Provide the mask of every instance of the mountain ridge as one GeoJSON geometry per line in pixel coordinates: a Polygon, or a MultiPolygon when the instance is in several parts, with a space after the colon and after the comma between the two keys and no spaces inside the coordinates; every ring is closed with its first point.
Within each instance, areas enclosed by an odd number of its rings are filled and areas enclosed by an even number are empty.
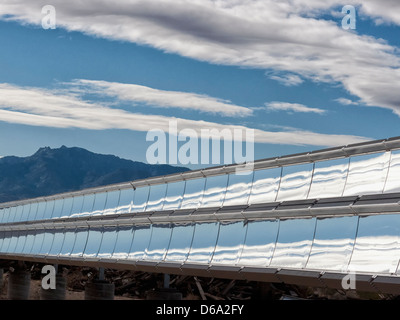
{"type": "Polygon", "coordinates": [[[188,171],[188,168],[172,166],[164,164],[158,165],[147,164],[142,162],[124,159],[111,154],[97,154],[80,147],[67,147],[63,145],[59,148],[41,147],[33,155],[25,157],[7,156],[0,158],[0,203],[17,200],[32,198],[102,186],[156,176],[188,171]]]}

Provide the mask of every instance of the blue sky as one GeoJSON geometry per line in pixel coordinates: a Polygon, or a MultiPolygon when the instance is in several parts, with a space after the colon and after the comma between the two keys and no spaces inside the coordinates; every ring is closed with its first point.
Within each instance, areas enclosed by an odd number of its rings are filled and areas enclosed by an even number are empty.
{"type": "Polygon", "coordinates": [[[167,1],[161,0],[108,2],[99,0],[54,2],[4,0],[0,6],[0,126],[0,156],[12,155],[25,156],[32,154],[40,147],[79,146],[98,153],[113,154],[124,158],[146,162],[146,150],[152,143],[146,140],[147,131],[155,128],[166,129],[168,121],[178,119],[179,129],[226,128],[255,128],[255,159],[307,151],[399,135],[400,113],[400,96],[397,89],[400,78],[399,28],[400,20],[400,5],[389,0],[364,3],[354,0],[343,3],[333,0],[322,3],[312,0],[282,1],[278,3],[270,0],[238,1],[167,1]],[[354,5],[357,13],[356,30],[344,30],[341,26],[343,15],[340,10],[344,4],[354,5]],[[52,4],[56,11],[56,29],[43,29],[41,23],[44,16],[40,10],[46,4],[52,4]]]}

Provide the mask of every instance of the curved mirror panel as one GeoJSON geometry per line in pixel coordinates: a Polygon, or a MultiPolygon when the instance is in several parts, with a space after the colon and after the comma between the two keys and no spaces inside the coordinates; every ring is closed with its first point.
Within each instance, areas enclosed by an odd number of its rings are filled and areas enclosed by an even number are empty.
{"type": "Polygon", "coordinates": [[[45,234],[44,230],[39,230],[41,231],[36,231],[32,248],[30,252],[30,254],[36,255],[40,253],[41,248],[43,244],[45,234]]]}
{"type": "Polygon", "coordinates": [[[180,209],[185,189],[185,181],[178,181],[176,182],[168,183],[167,188],[167,192],[166,197],[164,203],[163,210],[175,210],[180,209]]]}
{"type": "Polygon", "coordinates": [[[25,244],[22,251],[23,254],[29,254],[32,250],[33,245],[35,238],[36,231],[28,231],[27,234],[25,244]]]}
{"type": "Polygon", "coordinates": [[[244,205],[248,204],[249,197],[253,180],[253,173],[249,174],[242,174],[244,175],[238,174],[233,173],[229,174],[228,183],[225,199],[223,205],[225,206],[240,205],[244,205]]]}
{"type": "Polygon", "coordinates": [[[181,208],[182,209],[194,208],[195,209],[199,207],[202,200],[203,194],[204,193],[205,181],[207,179],[201,178],[199,179],[186,180],[185,192],[182,201],[181,208]]]}
{"type": "Polygon", "coordinates": [[[23,205],[22,215],[21,216],[20,221],[28,221],[31,208],[31,204],[27,204],[23,205]]]}
{"type": "Polygon", "coordinates": [[[394,150],[396,151],[391,151],[391,158],[386,183],[384,189],[384,193],[391,193],[400,192],[400,178],[399,180],[400,174],[400,150],[394,150]]]}
{"type": "Polygon", "coordinates": [[[96,258],[99,251],[100,245],[102,241],[102,228],[90,228],[89,233],[83,255],[86,257],[89,257],[96,258]]]}
{"type": "Polygon", "coordinates": [[[16,248],[19,236],[19,231],[13,231],[12,234],[9,245],[6,251],[4,252],[10,253],[14,253],[16,248]]]}
{"type": "Polygon", "coordinates": [[[18,254],[22,253],[24,248],[27,236],[27,232],[25,231],[20,231],[16,247],[14,252],[18,254]]]}
{"type": "Polygon", "coordinates": [[[102,241],[99,250],[97,257],[100,258],[111,258],[113,254],[117,239],[118,234],[117,231],[117,227],[105,227],[103,231],[102,241]]]}
{"type": "Polygon", "coordinates": [[[75,229],[66,229],[65,232],[64,240],[62,248],[60,251],[60,255],[65,256],[69,256],[71,253],[74,247],[75,241],[76,236],[75,229]]]}
{"type": "Polygon", "coordinates": [[[11,240],[12,234],[12,232],[10,231],[6,231],[5,233],[4,231],[4,236],[1,249],[1,253],[2,252],[6,253],[9,246],[11,240]]]}
{"type": "Polygon", "coordinates": [[[249,204],[261,203],[268,202],[274,202],[276,199],[278,191],[281,178],[282,168],[269,168],[271,169],[266,169],[254,171],[254,175],[252,187],[251,192],[249,199],[249,204]]]}
{"type": "Polygon", "coordinates": [[[9,209],[10,208],[4,208],[0,209],[0,223],[4,223],[5,221],[6,214],[9,209]]]}
{"type": "Polygon", "coordinates": [[[24,206],[22,205],[18,205],[20,206],[17,206],[16,212],[14,217],[13,222],[20,222],[22,217],[24,206]]]}
{"type": "Polygon", "coordinates": [[[148,247],[151,235],[151,227],[149,226],[141,226],[139,227],[135,227],[134,232],[133,240],[128,258],[129,259],[136,260],[140,260],[144,257],[145,251],[148,247]]]}
{"type": "Polygon", "coordinates": [[[379,215],[364,217],[360,217],[356,241],[349,266],[349,271],[360,272],[392,273],[396,272],[400,256],[400,214],[389,214],[387,215],[379,215]]]}
{"type": "Polygon", "coordinates": [[[107,192],[104,192],[100,193],[96,193],[95,195],[95,199],[91,215],[102,215],[105,208],[106,203],[107,199],[107,192]]]}
{"type": "Polygon", "coordinates": [[[144,187],[142,187],[136,188],[135,193],[134,201],[132,209],[132,212],[144,212],[146,207],[149,196],[150,187],[146,186],[144,187]]]}
{"type": "Polygon", "coordinates": [[[369,155],[355,156],[350,158],[349,172],[344,191],[343,196],[362,195],[378,193],[382,193],[387,175],[390,157],[390,152],[369,155]]]}
{"type": "Polygon", "coordinates": [[[225,198],[226,188],[227,190],[228,174],[221,175],[208,177],[207,176],[206,181],[204,195],[201,203],[201,207],[221,207],[225,198]]]}
{"type": "Polygon", "coordinates": [[[68,217],[71,215],[72,211],[73,204],[74,202],[74,198],[72,197],[67,197],[69,198],[64,198],[64,202],[62,210],[60,215],[59,216],[60,218],[64,217],[68,217]]]}
{"type": "Polygon", "coordinates": [[[304,268],[308,259],[315,230],[315,218],[310,219],[293,219],[281,221],[280,222],[278,238],[271,263],[271,266],[282,267],[304,268]]]}
{"type": "Polygon", "coordinates": [[[117,238],[112,258],[119,259],[127,259],[129,254],[132,242],[134,238],[134,227],[119,227],[117,233],[117,238]]]}
{"type": "Polygon", "coordinates": [[[214,252],[218,235],[219,228],[219,224],[216,222],[212,223],[199,223],[195,225],[194,235],[192,245],[186,262],[210,263],[212,256],[214,252]]]}
{"type": "Polygon", "coordinates": [[[145,211],[160,211],[163,209],[163,205],[166,194],[167,186],[165,183],[163,184],[154,185],[150,186],[150,191],[149,198],[145,211]]]}
{"type": "Polygon", "coordinates": [[[0,231],[0,252],[2,252],[2,246],[5,238],[5,234],[7,234],[3,231],[0,231]]]}
{"type": "Polygon", "coordinates": [[[45,212],[46,211],[46,207],[47,203],[46,201],[40,201],[42,202],[38,202],[38,205],[35,217],[33,218],[36,220],[42,220],[45,212]]]}
{"type": "Polygon", "coordinates": [[[95,198],[95,194],[87,194],[83,196],[83,201],[82,208],[80,212],[77,212],[71,215],[71,217],[78,217],[91,215],[91,214],[93,210],[94,202],[95,198]]]}
{"type": "Polygon", "coordinates": [[[282,177],[277,197],[277,201],[299,200],[306,199],[308,195],[310,188],[311,181],[313,170],[313,163],[308,164],[294,165],[283,167],[282,173],[282,177]]]}
{"type": "Polygon", "coordinates": [[[168,223],[164,225],[153,225],[152,230],[151,238],[147,249],[143,259],[146,260],[157,260],[161,261],[163,260],[168,249],[169,244],[171,237],[171,233],[172,229],[168,223]]]}
{"type": "Polygon", "coordinates": [[[321,219],[317,219],[315,235],[309,259],[307,263],[307,268],[315,269],[332,270],[342,272],[346,272],[353,249],[357,230],[358,220],[358,216],[351,216],[347,217],[340,217],[321,219]]]}
{"type": "Polygon", "coordinates": [[[71,253],[71,256],[75,256],[78,257],[82,256],[87,242],[89,230],[85,228],[78,228],[76,232],[76,234],[75,243],[71,253]]]}
{"type": "Polygon", "coordinates": [[[194,224],[177,224],[173,226],[171,239],[168,251],[166,256],[165,261],[171,261],[184,262],[188,256],[189,252],[192,242],[194,231],[194,224]]]}
{"type": "Polygon", "coordinates": [[[256,221],[248,222],[246,237],[238,264],[244,266],[267,266],[270,264],[277,239],[279,224],[279,220],[274,220],[256,221]]]}
{"type": "Polygon", "coordinates": [[[119,204],[116,211],[116,214],[130,213],[132,210],[133,202],[135,194],[135,190],[132,188],[128,188],[130,189],[124,189],[120,190],[120,195],[119,204]]]}
{"type": "Polygon", "coordinates": [[[107,198],[105,208],[103,212],[103,215],[111,214],[115,214],[118,206],[119,206],[120,190],[114,190],[116,191],[111,191],[107,192],[107,198]]]}
{"type": "Polygon", "coordinates": [[[64,199],[62,198],[60,199],[56,199],[54,203],[53,215],[52,216],[53,219],[58,218],[62,215],[63,207],[64,203],[64,199]]]}
{"type": "Polygon", "coordinates": [[[77,196],[73,198],[72,208],[70,216],[72,217],[74,216],[78,216],[81,214],[82,210],[83,203],[84,197],[85,196],[77,196]]]}
{"type": "Polygon", "coordinates": [[[7,223],[11,223],[15,217],[17,209],[17,207],[11,207],[9,211],[8,211],[4,222],[7,223]]]}
{"type": "Polygon", "coordinates": [[[56,229],[53,241],[51,248],[48,253],[49,255],[56,256],[60,254],[63,245],[65,234],[63,229],[56,229]]]}
{"type": "Polygon", "coordinates": [[[334,197],[338,197],[342,196],[344,189],[348,172],[349,164],[349,158],[342,158],[344,159],[339,159],[323,161],[316,162],[315,164],[313,176],[310,191],[308,197],[309,199],[313,199],[334,197]]]}
{"type": "Polygon", "coordinates": [[[240,221],[241,222],[227,223],[220,223],[220,227],[218,239],[214,254],[212,260],[211,264],[236,264],[238,261],[244,241],[246,233],[247,225],[240,221]]]}
{"type": "Polygon", "coordinates": [[[44,238],[43,243],[39,252],[39,254],[43,255],[47,255],[49,252],[52,246],[55,234],[53,230],[46,230],[44,233],[44,238]]]}
{"type": "Polygon", "coordinates": [[[51,219],[51,218],[53,214],[54,207],[55,201],[53,200],[49,200],[51,201],[47,201],[46,204],[45,210],[41,219],[51,219]]]}

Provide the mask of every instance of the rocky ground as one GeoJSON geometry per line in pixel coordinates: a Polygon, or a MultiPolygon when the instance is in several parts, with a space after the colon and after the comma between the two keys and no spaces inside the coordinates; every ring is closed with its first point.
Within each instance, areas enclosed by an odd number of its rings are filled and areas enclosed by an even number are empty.
{"type": "MultiPolygon", "coordinates": [[[[367,299],[380,300],[393,299],[397,297],[351,291],[341,291],[329,289],[305,287],[235,280],[171,275],[170,282],[170,287],[182,293],[183,300],[245,300],[260,299],[275,300],[293,297],[304,299],[326,299],[337,300],[352,299],[363,300],[367,299]]],[[[115,284],[115,300],[143,300],[151,296],[159,288],[163,287],[164,276],[161,274],[105,269],[105,279],[115,284]]],[[[98,270],[94,268],[63,266],[62,272],[67,281],[66,300],[84,300],[84,290],[86,283],[98,278],[98,270]]],[[[26,266],[31,272],[30,300],[40,300],[40,295],[42,276],[41,272],[42,265],[33,263],[26,266]]],[[[0,289],[0,300],[7,299],[8,274],[17,266],[10,264],[4,267],[3,285],[0,289]]]]}

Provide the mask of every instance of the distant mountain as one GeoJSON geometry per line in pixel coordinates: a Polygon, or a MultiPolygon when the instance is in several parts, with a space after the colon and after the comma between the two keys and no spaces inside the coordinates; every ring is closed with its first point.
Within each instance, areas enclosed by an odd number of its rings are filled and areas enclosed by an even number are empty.
{"type": "Polygon", "coordinates": [[[57,149],[52,149],[48,147],[40,148],[33,156],[25,157],[6,156],[0,159],[0,202],[4,202],[48,195],[123,182],[155,176],[187,171],[187,168],[167,165],[152,165],[120,158],[113,155],[105,155],[93,153],[85,149],[74,147],[70,148],[63,146],[57,149]]]}

